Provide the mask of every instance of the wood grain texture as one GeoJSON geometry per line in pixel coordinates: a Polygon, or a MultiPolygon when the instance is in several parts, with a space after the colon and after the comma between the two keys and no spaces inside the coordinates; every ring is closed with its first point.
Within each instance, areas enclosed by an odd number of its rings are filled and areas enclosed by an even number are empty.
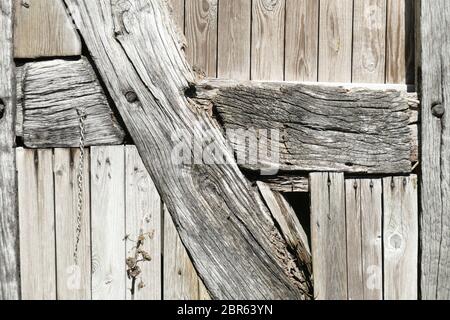
{"type": "Polygon", "coordinates": [[[106,97],[89,62],[85,59],[74,61],[54,60],[27,64],[24,68],[23,93],[23,108],[24,112],[23,135],[25,146],[34,148],[57,147],[78,147],[80,138],[79,117],[78,110],[85,110],[87,116],[85,122],[85,146],[122,144],[124,137],[124,132],[118,123],[109,105],[106,97]]]}
{"type": "Polygon", "coordinates": [[[285,80],[290,81],[310,81],[314,82],[318,80],[318,61],[319,1],[315,0],[286,0],[286,21],[285,64],[285,80]]]}
{"type": "Polygon", "coordinates": [[[251,180],[257,180],[263,182],[268,185],[271,190],[283,193],[305,193],[309,192],[309,177],[306,175],[286,175],[281,174],[274,176],[264,176],[250,177],[251,180]]]}
{"type": "Polygon", "coordinates": [[[347,300],[348,295],[347,290],[347,263],[345,201],[344,175],[337,173],[312,173],[310,176],[311,200],[311,239],[313,266],[314,282],[314,295],[317,300],[347,300]]]}
{"type": "MultiPolygon", "coordinates": [[[[162,290],[161,286],[162,280],[161,255],[161,250],[162,230],[161,226],[162,220],[162,205],[160,197],[139,155],[135,146],[125,146],[126,165],[125,173],[126,185],[126,235],[132,240],[136,241],[140,235],[144,235],[145,239],[143,249],[151,256],[151,261],[147,261],[140,264],[142,273],[140,279],[144,283],[144,287],[136,290],[134,300],[160,300],[162,290]]],[[[133,256],[135,242],[127,240],[126,245],[127,257],[133,256]]],[[[131,299],[131,281],[127,279],[127,299],[131,299]]]]}
{"type": "Polygon", "coordinates": [[[352,64],[352,33],[353,11],[353,0],[320,0],[320,7],[319,48],[319,81],[328,82],[351,82],[352,64]]]}
{"type": "Polygon", "coordinates": [[[236,139],[229,139],[238,157],[238,163],[241,167],[254,171],[270,168],[277,168],[284,171],[337,171],[369,173],[395,173],[411,171],[411,151],[418,141],[411,141],[411,134],[408,95],[404,92],[393,90],[347,89],[337,86],[329,86],[289,83],[215,81],[210,80],[197,87],[197,96],[200,100],[209,98],[230,138],[231,130],[246,130],[237,135],[236,139]],[[248,158],[242,156],[250,153],[251,146],[260,149],[248,158]],[[250,146],[245,140],[246,135],[254,139],[255,143],[250,146]],[[260,151],[271,148],[271,155],[260,151]]]}
{"type": "Polygon", "coordinates": [[[70,19],[65,10],[63,2],[59,0],[30,0],[26,1],[18,0],[14,0],[15,8],[14,54],[16,58],[31,58],[46,57],[69,56],[81,55],[81,43],[78,35],[70,19]]]}
{"type": "Polygon", "coordinates": [[[363,179],[361,180],[349,179],[345,181],[346,191],[346,224],[347,246],[348,290],[348,300],[383,300],[383,294],[382,229],[382,181],[379,179],[363,179]]]}
{"type": "Polygon", "coordinates": [[[74,256],[76,239],[78,197],[78,183],[79,155],[80,151],[77,149],[54,149],[54,172],[55,196],[56,252],[57,268],[56,272],[57,278],[57,300],[91,300],[91,246],[90,207],[89,150],[85,151],[84,159],[82,205],[80,240],[78,246],[78,266],[74,260],[74,256]]]}
{"type": "Polygon", "coordinates": [[[184,33],[185,21],[185,0],[167,0],[170,13],[174,23],[181,33],[184,33]]]}
{"type": "Polygon", "coordinates": [[[251,16],[252,8],[251,1],[245,0],[219,0],[219,7],[218,36],[218,68],[217,73],[219,78],[224,78],[242,80],[250,80],[250,71],[251,65],[250,61],[251,51],[251,16]]]}
{"type": "Polygon", "coordinates": [[[450,125],[450,79],[449,75],[450,57],[450,39],[448,31],[450,27],[450,7],[448,1],[439,0],[435,1],[416,1],[419,21],[418,44],[418,88],[421,98],[421,129],[422,159],[420,224],[421,230],[420,240],[421,246],[421,294],[423,299],[430,300],[434,299],[445,300],[450,299],[450,125]]]}
{"type": "MultiPolygon", "coordinates": [[[[233,161],[226,165],[184,165],[172,160],[172,152],[179,142],[169,139],[174,132],[182,133],[184,137],[203,132],[211,133],[219,151],[229,159],[233,158],[222,133],[200,106],[190,104],[182,94],[194,80],[194,76],[178,47],[177,37],[163,1],[140,0],[126,3],[122,7],[107,0],[97,1],[67,0],[68,5],[115,103],[163,200],[174,219],[180,235],[192,258],[195,266],[213,298],[294,299],[306,298],[304,285],[298,278],[296,265],[285,266],[292,258],[285,242],[269,214],[260,197],[250,185],[233,161]],[[139,99],[129,103],[123,92],[134,91],[139,99]]],[[[194,148],[200,147],[196,140],[194,148]]]]}
{"type": "Polygon", "coordinates": [[[285,26],[285,0],[254,0],[252,3],[252,42],[251,65],[251,79],[256,80],[284,80],[284,48],[285,26]]]}
{"type": "Polygon", "coordinates": [[[164,277],[163,284],[163,294],[164,300],[199,300],[199,278],[186,250],[179,236],[176,228],[170,214],[165,206],[164,211],[164,239],[163,262],[164,260],[163,273],[164,277]]]}
{"type": "Polygon", "coordinates": [[[308,277],[310,288],[312,291],[312,267],[311,252],[307,236],[294,210],[281,193],[274,191],[272,191],[268,185],[262,182],[257,182],[257,186],[274,218],[280,227],[282,233],[291,248],[296,254],[299,260],[303,263],[303,267],[308,277]]]}
{"type": "Polygon", "coordinates": [[[206,287],[203,283],[201,279],[199,277],[199,300],[206,301],[211,300],[211,297],[206,287]]]}
{"type": "Polygon", "coordinates": [[[387,34],[386,79],[386,83],[401,83],[414,84],[414,80],[415,44],[415,0],[387,0],[387,34]]]}
{"type": "Polygon", "coordinates": [[[125,242],[125,178],[124,174],[125,168],[124,146],[116,146],[112,147],[91,147],[91,210],[92,246],[92,300],[124,300],[126,295],[125,242]]]}
{"type": "Polygon", "coordinates": [[[55,235],[54,187],[53,178],[53,153],[52,149],[42,150],[28,150],[19,148],[17,152],[18,187],[20,244],[20,267],[22,299],[27,300],[56,300],[56,268],[55,235]]]}
{"type": "Polygon", "coordinates": [[[24,97],[23,92],[24,68],[20,66],[18,68],[17,65],[15,69],[16,89],[16,108],[15,127],[16,137],[23,137],[23,105],[24,97]]]}
{"type": "Polygon", "coordinates": [[[386,59],[385,60],[386,51],[386,0],[366,0],[364,1],[354,1],[353,48],[352,77],[352,82],[363,83],[385,83],[386,59]]]}
{"type": "Polygon", "coordinates": [[[20,276],[18,264],[19,260],[19,237],[17,207],[17,181],[15,169],[16,165],[15,150],[14,151],[15,137],[14,127],[15,119],[15,107],[16,95],[14,83],[15,77],[14,72],[13,49],[12,36],[13,38],[13,4],[12,0],[0,0],[0,57],[0,151],[0,196],[0,300],[4,300],[8,299],[15,300],[20,298],[20,276]]]}
{"type": "Polygon", "coordinates": [[[383,224],[384,260],[384,296],[386,300],[416,300],[418,296],[418,246],[419,242],[418,235],[418,200],[417,196],[418,186],[417,176],[411,176],[409,177],[396,177],[383,179],[384,214],[383,224]]]}
{"type": "Polygon", "coordinates": [[[188,61],[197,71],[203,73],[209,77],[216,77],[217,73],[217,61],[218,7],[218,0],[188,0],[186,3],[186,12],[185,31],[187,43],[186,53],[188,61]]]}

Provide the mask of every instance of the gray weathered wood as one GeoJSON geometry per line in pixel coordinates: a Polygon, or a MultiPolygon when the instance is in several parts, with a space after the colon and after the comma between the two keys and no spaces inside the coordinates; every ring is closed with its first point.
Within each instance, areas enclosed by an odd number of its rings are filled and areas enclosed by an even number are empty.
{"type": "Polygon", "coordinates": [[[318,48],[319,16],[319,10],[320,2],[316,0],[286,0],[286,8],[285,63],[285,80],[292,81],[318,81],[318,48]]]}
{"type": "Polygon", "coordinates": [[[415,28],[414,7],[418,0],[387,0],[387,16],[386,45],[386,83],[401,83],[414,84],[414,63],[415,59],[414,54],[415,28]]]}
{"type": "Polygon", "coordinates": [[[15,24],[14,49],[16,58],[29,58],[44,57],[67,56],[81,55],[81,43],[78,35],[70,19],[65,10],[62,0],[14,0],[16,13],[15,16],[15,24]]]}
{"type": "Polygon", "coordinates": [[[450,27],[450,7],[449,2],[444,0],[426,1],[417,1],[418,25],[418,91],[420,92],[422,109],[421,116],[422,171],[421,188],[421,293],[423,299],[450,299],[450,128],[449,124],[450,118],[450,39],[448,31],[450,27]]]}
{"type": "Polygon", "coordinates": [[[353,0],[320,0],[320,14],[319,37],[319,81],[332,82],[351,82],[352,72],[352,36],[353,14],[353,0]]]}
{"type": "MultiPolygon", "coordinates": [[[[299,260],[303,265],[305,272],[308,276],[312,276],[311,252],[307,236],[295,212],[283,195],[276,191],[272,191],[268,185],[262,182],[258,182],[257,185],[266,203],[274,218],[279,225],[282,232],[290,247],[296,254],[299,260]]],[[[312,284],[310,281],[311,291],[312,289],[312,284]]]]}
{"type": "Polygon", "coordinates": [[[364,0],[354,2],[353,48],[352,75],[352,82],[365,83],[385,83],[386,60],[385,58],[386,48],[386,0],[364,0]]]}
{"type": "Polygon", "coordinates": [[[16,75],[16,111],[15,126],[16,136],[19,137],[23,137],[23,90],[24,68],[22,67],[16,67],[15,73],[16,75]]]}
{"type": "Polygon", "coordinates": [[[125,155],[123,146],[115,146],[111,147],[91,147],[91,199],[92,257],[92,300],[125,300],[126,294],[125,235],[125,155]]]}
{"type": "Polygon", "coordinates": [[[177,230],[166,207],[164,207],[164,230],[163,263],[163,273],[164,277],[163,284],[163,300],[199,300],[199,279],[185,248],[177,232],[177,230]]]}
{"type": "Polygon", "coordinates": [[[281,174],[276,176],[259,176],[254,179],[252,176],[252,180],[257,180],[263,182],[268,185],[271,190],[283,193],[305,193],[309,192],[309,179],[307,175],[285,175],[281,174]]]}
{"type": "Polygon", "coordinates": [[[109,145],[122,144],[125,135],[108,104],[107,100],[92,68],[86,58],[75,61],[56,60],[41,62],[31,63],[24,66],[23,93],[23,135],[25,146],[34,148],[57,147],[78,147],[80,135],[78,110],[84,109],[87,115],[85,122],[86,131],[85,136],[85,146],[96,145],[109,145]]]}
{"type": "MultiPolygon", "coordinates": [[[[125,218],[126,222],[126,234],[129,239],[126,243],[127,257],[132,257],[135,249],[137,239],[142,235],[145,237],[143,249],[150,255],[151,261],[146,261],[139,265],[141,269],[142,273],[136,284],[134,300],[160,300],[161,296],[162,270],[161,266],[162,216],[162,205],[160,197],[145,167],[140,158],[135,146],[125,146],[125,152],[126,162],[125,177],[126,189],[125,187],[126,214],[125,218]],[[139,289],[139,282],[144,283],[144,287],[139,289]]],[[[131,299],[131,281],[127,278],[127,299],[131,299]]]]}
{"type": "Polygon", "coordinates": [[[347,289],[347,261],[346,238],[345,198],[344,181],[344,175],[337,173],[312,173],[310,176],[311,200],[311,244],[313,263],[314,287],[314,295],[316,299],[323,300],[346,300],[348,296],[347,289]]]}
{"type": "Polygon", "coordinates": [[[199,277],[199,300],[203,300],[203,301],[207,300],[211,300],[211,297],[206,287],[201,279],[199,277]]]}
{"type": "Polygon", "coordinates": [[[216,77],[217,73],[217,54],[218,0],[191,0],[186,2],[186,11],[185,31],[187,43],[186,52],[188,62],[198,71],[210,77],[216,77]]]}
{"type": "Polygon", "coordinates": [[[418,247],[419,243],[418,210],[418,200],[417,196],[418,186],[417,176],[414,175],[410,177],[395,177],[383,179],[383,199],[384,217],[383,221],[384,287],[384,298],[387,300],[416,300],[418,296],[418,247]]]}
{"type": "MultiPolygon", "coordinates": [[[[279,148],[279,157],[265,156],[265,153],[255,154],[248,161],[238,161],[241,167],[252,170],[258,170],[267,166],[289,171],[339,171],[365,173],[398,173],[411,171],[411,155],[419,142],[411,140],[412,130],[409,126],[415,113],[410,110],[409,104],[411,100],[405,92],[394,90],[350,89],[337,86],[314,85],[290,83],[242,82],[210,80],[197,87],[197,97],[201,100],[210,100],[226,130],[243,129],[256,140],[259,133],[257,147],[262,149],[268,144],[279,148]],[[279,130],[279,135],[272,138],[273,130],[279,130]],[[265,132],[251,131],[250,129],[265,130],[265,132]],[[267,139],[267,130],[272,130],[267,139]]],[[[233,148],[238,155],[249,151],[249,146],[244,138],[231,140],[233,148]]]]}
{"type": "Polygon", "coordinates": [[[15,116],[15,99],[13,49],[12,39],[13,33],[13,5],[12,0],[0,0],[0,100],[0,208],[0,300],[7,299],[18,299],[20,296],[20,283],[18,263],[19,257],[18,236],[17,199],[17,184],[15,168],[16,164],[14,147],[15,139],[15,132],[14,128],[15,116]]]}
{"type": "Polygon", "coordinates": [[[30,150],[19,148],[17,152],[18,191],[20,234],[20,268],[22,299],[29,300],[56,300],[56,267],[55,234],[54,190],[53,169],[53,153],[52,149],[38,150],[30,150]]]}
{"type": "Polygon", "coordinates": [[[284,60],[285,28],[285,0],[255,0],[251,2],[252,4],[252,34],[251,79],[258,80],[284,80],[284,60]]]}
{"type": "Polygon", "coordinates": [[[246,80],[250,80],[251,56],[251,28],[252,2],[247,0],[219,0],[219,7],[218,36],[218,77],[223,78],[246,80]]]}
{"type": "Polygon", "coordinates": [[[171,15],[172,19],[175,24],[176,27],[179,28],[179,32],[184,33],[185,21],[185,0],[167,0],[168,4],[168,8],[171,15]]]}
{"type": "Polygon", "coordinates": [[[80,151],[77,149],[55,149],[53,164],[55,190],[54,194],[55,206],[56,255],[57,296],[58,300],[91,300],[91,244],[90,203],[89,150],[85,150],[84,160],[83,183],[81,223],[81,231],[78,246],[77,256],[78,264],[75,264],[74,257],[76,240],[78,197],[78,171],[80,163],[79,160],[80,151]]]}
{"type": "Polygon", "coordinates": [[[348,300],[383,300],[383,275],[382,252],[382,183],[381,179],[349,179],[345,181],[346,191],[346,224],[347,246],[348,290],[348,300]]]}
{"type": "MultiPolygon", "coordinates": [[[[298,278],[299,266],[286,264],[293,258],[261,198],[244,177],[235,163],[222,133],[208,115],[194,104],[189,104],[182,94],[195,79],[178,46],[177,37],[163,1],[140,0],[118,4],[105,0],[99,1],[65,0],[117,107],[162,198],[172,215],[180,235],[192,258],[195,266],[213,298],[296,299],[306,298],[306,286],[298,278]],[[170,138],[175,132],[187,138],[194,133],[204,133],[207,129],[216,142],[217,148],[231,163],[224,165],[207,165],[177,164],[172,157],[172,151],[179,143],[170,138]],[[136,99],[127,99],[125,93],[131,91],[136,92],[136,99]]],[[[200,141],[193,141],[198,149],[200,141]]]]}

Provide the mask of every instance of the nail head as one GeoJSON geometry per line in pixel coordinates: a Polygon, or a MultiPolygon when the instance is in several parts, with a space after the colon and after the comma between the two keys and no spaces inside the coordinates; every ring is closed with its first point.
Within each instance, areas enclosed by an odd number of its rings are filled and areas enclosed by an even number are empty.
{"type": "Polygon", "coordinates": [[[445,112],[445,109],[443,105],[439,103],[437,103],[432,106],[432,113],[435,117],[442,118],[445,112]]]}
{"type": "Polygon", "coordinates": [[[137,101],[138,101],[138,97],[136,93],[133,91],[128,91],[125,95],[126,98],[129,103],[133,103],[137,101]]]}

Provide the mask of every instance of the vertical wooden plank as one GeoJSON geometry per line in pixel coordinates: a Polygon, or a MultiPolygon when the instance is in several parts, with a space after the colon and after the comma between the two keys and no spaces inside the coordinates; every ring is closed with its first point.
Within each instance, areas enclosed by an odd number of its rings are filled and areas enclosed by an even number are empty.
{"type": "Polygon", "coordinates": [[[15,99],[14,83],[15,79],[14,72],[13,49],[12,37],[13,35],[13,5],[12,0],[0,0],[0,44],[0,136],[0,180],[0,291],[0,300],[9,299],[19,299],[20,295],[20,284],[18,263],[19,257],[19,236],[17,210],[17,182],[15,169],[16,165],[16,159],[14,147],[15,139],[14,125],[15,115],[15,99]]]}
{"type": "Polygon", "coordinates": [[[414,48],[415,44],[414,38],[415,30],[415,19],[414,0],[387,0],[387,34],[386,79],[386,83],[399,83],[414,84],[414,72],[415,52],[414,48]]]}
{"type": "Polygon", "coordinates": [[[382,179],[365,179],[361,181],[361,212],[362,246],[363,258],[362,263],[363,267],[364,295],[364,300],[383,300],[383,262],[382,239],[382,222],[383,218],[382,197],[382,179]]]}
{"type": "Polygon", "coordinates": [[[352,62],[352,33],[353,11],[353,0],[320,0],[320,7],[319,46],[319,81],[326,82],[351,82],[352,62]]]}
{"type": "Polygon", "coordinates": [[[26,1],[20,0],[14,0],[15,4],[15,36],[14,38],[15,58],[21,58],[53,57],[58,56],[73,56],[81,54],[81,43],[78,35],[70,19],[65,10],[64,5],[61,0],[30,0],[26,1]]]}
{"type": "Polygon", "coordinates": [[[91,147],[91,217],[92,239],[92,299],[97,300],[124,300],[126,288],[125,283],[126,272],[125,265],[125,215],[124,146],[116,146],[112,147],[91,147]]]}
{"type": "MultiPolygon", "coordinates": [[[[161,284],[162,279],[161,256],[161,239],[162,205],[160,197],[143,163],[135,146],[125,146],[126,158],[126,167],[125,171],[126,187],[126,235],[132,240],[136,241],[140,235],[144,235],[145,239],[143,249],[151,256],[151,261],[147,261],[139,264],[142,270],[141,279],[145,286],[142,289],[136,288],[134,300],[160,300],[162,291],[161,284]]],[[[134,247],[136,243],[132,241],[126,241],[127,258],[134,256],[134,247]]],[[[127,299],[131,299],[131,280],[127,279],[127,299]]]]}
{"type": "Polygon", "coordinates": [[[313,263],[314,285],[314,297],[320,300],[347,300],[347,263],[346,240],[345,197],[344,175],[339,173],[312,173],[310,176],[311,200],[311,239],[313,263]]]}
{"type": "Polygon", "coordinates": [[[285,72],[285,80],[290,81],[309,81],[314,82],[318,80],[318,75],[317,71],[318,65],[318,59],[319,1],[315,0],[286,0],[286,15],[285,72]]]}
{"type": "Polygon", "coordinates": [[[449,75],[450,57],[450,9],[449,2],[445,0],[436,0],[432,1],[416,1],[418,21],[418,60],[418,89],[421,99],[421,165],[422,169],[421,182],[421,211],[420,215],[421,231],[421,294],[423,299],[433,299],[446,300],[450,299],[450,125],[450,79],[449,75]]]}
{"type": "Polygon", "coordinates": [[[383,297],[382,286],[383,288],[382,263],[382,183],[380,179],[368,179],[358,180],[350,179],[345,181],[346,189],[346,220],[347,248],[348,282],[348,296],[349,300],[381,300],[383,297]]]}
{"type": "Polygon", "coordinates": [[[348,281],[348,300],[363,300],[364,294],[363,265],[362,264],[363,254],[362,249],[361,207],[361,181],[359,180],[350,179],[345,181],[346,203],[346,224],[347,246],[347,259],[348,281]]]}
{"type": "Polygon", "coordinates": [[[76,239],[78,199],[78,172],[80,163],[79,159],[80,151],[77,149],[54,149],[54,156],[55,209],[56,237],[57,281],[57,296],[58,300],[91,300],[91,261],[90,238],[91,231],[90,224],[89,150],[85,150],[84,160],[82,201],[81,230],[78,247],[78,264],[75,263],[74,258],[76,239]]]}
{"type": "Polygon", "coordinates": [[[251,65],[251,80],[284,80],[284,55],[285,23],[285,0],[252,0],[252,42],[251,65]]]}
{"type": "Polygon", "coordinates": [[[364,0],[364,1],[354,1],[354,17],[353,40],[353,46],[352,81],[359,83],[384,83],[385,79],[386,61],[385,57],[386,51],[386,0],[364,0]]]}
{"type": "Polygon", "coordinates": [[[217,72],[219,78],[226,78],[240,80],[250,80],[250,74],[251,37],[251,1],[245,0],[219,0],[218,43],[218,68],[217,72]]]}
{"type": "Polygon", "coordinates": [[[51,300],[56,299],[56,274],[54,205],[53,162],[52,164],[53,150],[33,150],[17,149],[18,184],[19,216],[20,244],[20,266],[22,299],[29,300],[51,300]]]}
{"type": "Polygon", "coordinates": [[[384,209],[384,233],[383,237],[384,249],[384,296],[386,300],[416,300],[418,296],[418,226],[417,176],[409,177],[396,177],[383,179],[384,209]]]}
{"type": "Polygon", "coordinates": [[[164,300],[199,300],[199,280],[195,270],[183,244],[179,236],[173,221],[166,207],[164,205],[164,235],[163,258],[163,273],[164,277],[163,282],[163,294],[164,300]]]}
{"type": "Polygon", "coordinates": [[[169,5],[169,9],[172,15],[172,17],[177,27],[179,28],[180,32],[184,33],[185,12],[185,0],[167,0],[169,5]]]}
{"type": "Polygon", "coordinates": [[[186,54],[189,63],[197,70],[203,72],[209,77],[216,77],[217,73],[217,23],[218,15],[217,8],[218,0],[188,0],[186,3],[186,15],[185,30],[187,42],[186,54]]]}

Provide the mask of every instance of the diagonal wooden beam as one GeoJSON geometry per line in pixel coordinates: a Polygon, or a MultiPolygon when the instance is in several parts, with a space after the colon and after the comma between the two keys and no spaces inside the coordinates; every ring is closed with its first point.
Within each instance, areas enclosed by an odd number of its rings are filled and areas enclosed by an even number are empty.
{"type": "Polygon", "coordinates": [[[418,0],[416,4],[418,26],[417,43],[417,55],[418,89],[421,99],[421,140],[422,168],[420,206],[421,252],[421,294],[423,299],[441,299],[446,300],[450,298],[450,32],[450,3],[446,0],[418,0]]]}
{"type": "MultiPolygon", "coordinates": [[[[192,256],[194,264],[214,299],[306,299],[308,288],[304,282],[307,278],[290,253],[287,245],[260,196],[239,170],[228,147],[220,129],[201,107],[186,101],[184,93],[195,81],[194,76],[178,46],[179,42],[165,7],[165,1],[159,0],[113,1],[65,0],[79,30],[119,111],[158,190],[172,215],[183,242],[192,256]],[[170,159],[178,141],[172,139],[174,134],[190,140],[193,135],[206,135],[214,141],[218,152],[228,159],[228,164],[178,164],[170,159]]],[[[200,141],[194,140],[194,148],[201,148],[200,141]]]]}
{"type": "Polygon", "coordinates": [[[15,137],[14,123],[15,115],[15,99],[13,48],[13,5],[12,0],[0,0],[0,97],[0,262],[0,300],[13,299],[18,299],[20,296],[20,281],[18,263],[18,228],[17,205],[17,184],[15,164],[15,149],[14,151],[15,137]]]}

